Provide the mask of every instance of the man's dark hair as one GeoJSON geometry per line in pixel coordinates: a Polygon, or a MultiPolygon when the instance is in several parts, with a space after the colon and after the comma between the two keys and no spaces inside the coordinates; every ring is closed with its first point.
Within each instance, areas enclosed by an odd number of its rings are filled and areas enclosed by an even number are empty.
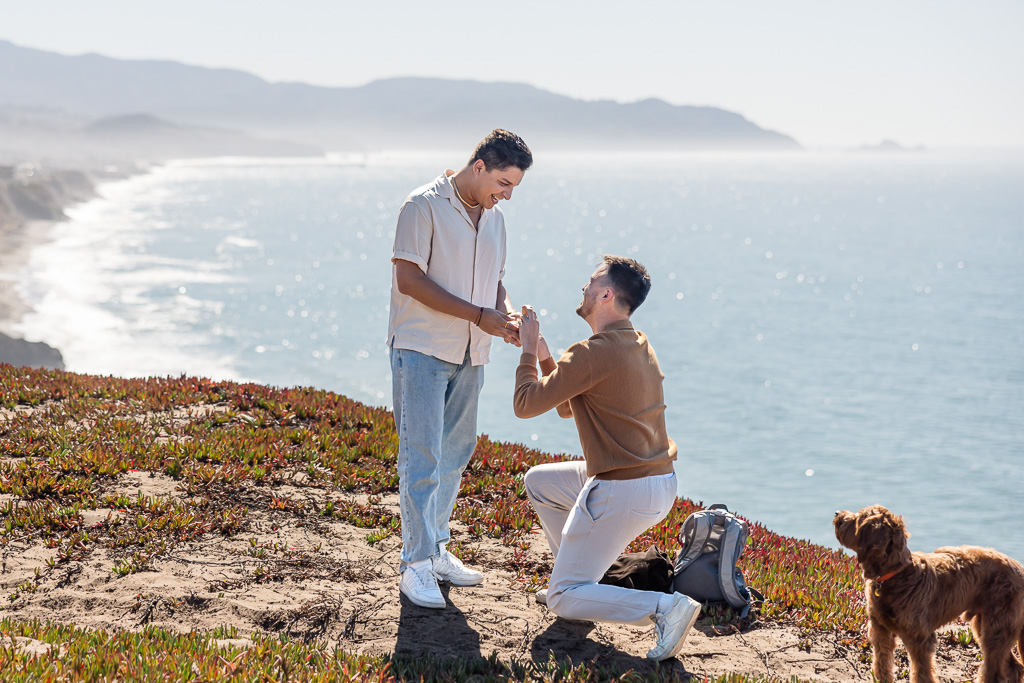
{"type": "Polygon", "coordinates": [[[602,259],[608,267],[607,275],[610,280],[611,287],[617,296],[628,308],[628,314],[632,314],[645,300],[651,288],[651,281],[649,273],[643,265],[634,259],[620,256],[606,255],[602,259]]]}
{"type": "Polygon", "coordinates": [[[529,169],[533,162],[532,153],[524,141],[518,136],[504,129],[495,129],[479,143],[469,161],[469,165],[474,164],[476,160],[482,160],[488,170],[504,170],[513,166],[524,172],[529,169]]]}

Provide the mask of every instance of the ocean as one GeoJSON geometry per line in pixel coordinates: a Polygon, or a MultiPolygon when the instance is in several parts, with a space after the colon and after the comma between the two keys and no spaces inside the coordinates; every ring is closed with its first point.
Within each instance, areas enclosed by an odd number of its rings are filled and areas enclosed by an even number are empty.
{"type": "MultiPolygon", "coordinates": [[[[642,260],[652,274],[653,292],[632,319],[649,336],[665,375],[668,429],[679,448],[680,495],[706,504],[720,503],[778,532],[833,547],[832,512],[880,502],[906,518],[914,551],[956,544],[991,545],[1023,561],[1024,475],[1024,158],[1005,152],[718,154],[547,154],[537,149],[537,161],[509,202],[502,202],[509,231],[506,284],[514,303],[534,305],[552,349],[564,349],[591,332],[574,311],[588,277],[605,252],[642,260]]],[[[102,198],[75,207],[24,267],[21,293],[34,310],[18,323],[22,335],[61,348],[69,371],[123,376],[190,375],[332,390],[373,405],[391,406],[386,336],[394,223],[401,202],[412,189],[465,162],[465,153],[335,155],[320,159],[177,161],[101,187],[102,198]]],[[[480,407],[479,432],[551,452],[581,453],[573,424],[554,415],[522,421],[512,413],[511,398],[518,349],[495,343],[480,407]]]]}

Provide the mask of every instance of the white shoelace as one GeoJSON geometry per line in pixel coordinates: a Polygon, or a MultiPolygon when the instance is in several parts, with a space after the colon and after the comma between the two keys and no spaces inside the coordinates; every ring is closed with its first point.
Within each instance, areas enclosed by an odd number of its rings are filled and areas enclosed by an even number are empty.
{"type": "Polygon", "coordinates": [[[428,576],[432,576],[436,581],[441,578],[431,567],[426,566],[416,569],[411,569],[415,583],[417,584],[419,588],[425,588],[436,587],[436,583],[432,584],[427,579],[428,576]]]}
{"type": "Polygon", "coordinates": [[[446,551],[441,556],[441,561],[456,570],[465,571],[465,567],[457,557],[446,551]]]}

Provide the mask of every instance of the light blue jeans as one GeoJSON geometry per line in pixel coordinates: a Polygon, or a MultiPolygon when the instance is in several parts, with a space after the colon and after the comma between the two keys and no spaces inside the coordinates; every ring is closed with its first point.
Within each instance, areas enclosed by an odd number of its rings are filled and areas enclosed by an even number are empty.
{"type": "Polygon", "coordinates": [[[402,539],[400,566],[403,570],[408,564],[437,556],[439,544],[448,542],[450,535],[449,522],[461,483],[461,477],[475,449],[478,401],[484,378],[483,365],[471,366],[468,351],[461,364],[453,364],[412,350],[391,348],[394,414],[399,440],[398,466],[402,539]]]}

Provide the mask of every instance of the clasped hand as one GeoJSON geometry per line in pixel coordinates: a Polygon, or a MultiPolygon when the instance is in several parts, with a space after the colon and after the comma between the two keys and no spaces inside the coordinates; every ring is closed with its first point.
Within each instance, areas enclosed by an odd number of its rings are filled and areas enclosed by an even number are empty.
{"type": "Polygon", "coordinates": [[[538,360],[545,360],[551,356],[546,343],[540,332],[539,318],[533,308],[524,304],[519,329],[519,338],[524,352],[537,356],[538,360]]]}
{"type": "Polygon", "coordinates": [[[515,313],[507,315],[495,309],[489,309],[485,308],[481,316],[479,327],[490,335],[502,338],[505,342],[520,347],[519,314],[515,313]]]}

